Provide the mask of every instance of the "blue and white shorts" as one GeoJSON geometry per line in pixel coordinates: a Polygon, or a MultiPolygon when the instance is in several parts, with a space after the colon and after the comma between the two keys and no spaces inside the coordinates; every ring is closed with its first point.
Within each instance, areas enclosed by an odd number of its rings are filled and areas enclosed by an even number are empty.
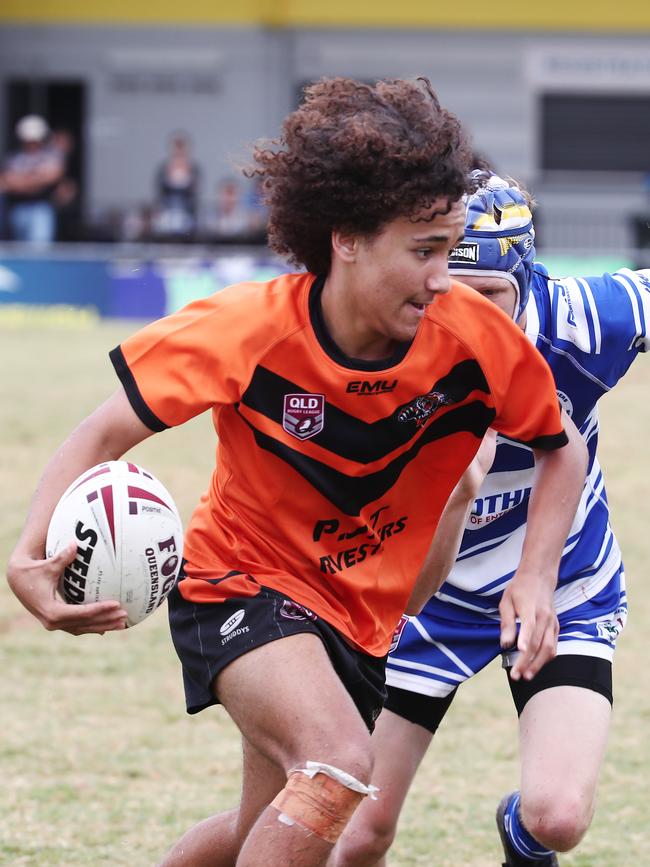
{"type": "MultiPolygon", "coordinates": [[[[461,684],[476,674],[497,657],[501,656],[503,667],[509,669],[516,660],[517,650],[503,651],[500,645],[500,622],[497,615],[489,616],[432,597],[421,614],[403,620],[396,633],[387,663],[387,686],[423,696],[445,699],[461,684]]],[[[625,626],[627,615],[624,574],[622,566],[597,596],[558,615],[559,622],[558,657],[569,656],[604,660],[610,670],[617,639],[625,626]]]]}

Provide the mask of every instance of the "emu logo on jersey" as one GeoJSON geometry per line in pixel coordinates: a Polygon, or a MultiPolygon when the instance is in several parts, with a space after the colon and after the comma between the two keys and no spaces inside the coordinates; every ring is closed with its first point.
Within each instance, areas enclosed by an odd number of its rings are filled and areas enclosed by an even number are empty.
{"type": "Polygon", "coordinates": [[[324,428],[324,416],[325,400],[324,395],[302,393],[300,394],[288,394],[284,396],[284,407],[282,424],[285,431],[301,440],[305,440],[318,434],[324,428]]]}
{"type": "Polygon", "coordinates": [[[398,379],[390,380],[378,380],[374,382],[363,380],[357,380],[349,382],[346,388],[346,393],[354,393],[360,395],[378,395],[392,392],[398,384],[398,379]]]}
{"type": "Polygon", "coordinates": [[[424,395],[419,396],[401,409],[398,415],[398,420],[401,422],[415,421],[418,428],[424,426],[428,420],[440,406],[449,404],[450,400],[442,393],[437,391],[432,391],[424,395]]]}

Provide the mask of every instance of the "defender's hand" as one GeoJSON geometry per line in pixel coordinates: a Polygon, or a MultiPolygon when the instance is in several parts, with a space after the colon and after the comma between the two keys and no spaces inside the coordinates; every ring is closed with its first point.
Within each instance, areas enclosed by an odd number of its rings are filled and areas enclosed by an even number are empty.
{"type": "Polygon", "coordinates": [[[522,677],[527,680],[532,679],[539,670],[556,655],[559,625],[554,606],[554,598],[549,583],[536,574],[523,574],[518,572],[504,592],[499,608],[501,619],[501,647],[507,648],[516,646],[519,654],[510,672],[510,677],[514,680],[518,680],[522,677]],[[520,622],[518,636],[516,621],[518,617],[520,622]]]}

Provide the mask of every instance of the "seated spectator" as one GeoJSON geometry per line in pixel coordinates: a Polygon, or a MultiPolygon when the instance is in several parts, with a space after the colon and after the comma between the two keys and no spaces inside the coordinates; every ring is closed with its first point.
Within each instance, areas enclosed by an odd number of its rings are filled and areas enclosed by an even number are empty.
{"type": "Polygon", "coordinates": [[[260,178],[254,178],[250,187],[248,202],[249,200],[250,222],[249,231],[250,239],[250,243],[257,244],[267,244],[268,209],[264,201],[262,186],[260,178]]]}
{"type": "Polygon", "coordinates": [[[252,213],[245,199],[242,187],[238,181],[232,178],[223,178],[217,183],[215,205],[207,215],[205,223],[205,230],[210,239],[217,243],[249,243],[252,232],[252,213]]]}
{"type": "MultiPolygon", "coordinates": [[[[160,235],[157,224],[157,216],[150,204],[144,203],[134,208],[127,210],[121,217],[118,235],[118,240],[133,243],[145,243],[160,240],[160,235]]],[[[165,237],[174,239],[173,233],[165,237]]]]}
{"type": "Polygon", "coordinates": [[[6,216],[10,237],[16,240],[38,245],[49,244],[56,238],[56,214],[51,195],[64,175],[64,162],[59,151],[51,147],[48,141],[49,129],[47,122],[39,115],[27,115],[18,122],[15,130],[19,145],[18,150],[10,153],[5,160],[2,173],[2,185],[5,195],[6,216]]]}
{"type": "Polygon", "coordinates": [[[154,227],[156,235],[166,238],[178,240],[192,240],[196,227],[196,219],[200,178],[200,170],[197,163],[192,159],[190,139],[185,133],[177,132],[171,138],[169,155],[157,170],[155,182],[156,190],[156,199],[154,227]]]}

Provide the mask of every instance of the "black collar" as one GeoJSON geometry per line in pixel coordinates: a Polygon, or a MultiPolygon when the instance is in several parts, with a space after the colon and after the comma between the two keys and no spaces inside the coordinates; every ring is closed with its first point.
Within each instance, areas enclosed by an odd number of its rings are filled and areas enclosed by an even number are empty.
{"type": "Polygon", "coordinates": [[[318,342],[326,353],[339,365],[349,369],[369,371],[377,371],[391,368],[403,360],[411,345],[411,341],[398,343],[392,355],[386,358],[373,361],[354,358],[345,355],[331,337],[326,326],[322,310],[321,297],[325,281],[325,275],[317,275],[310,289],[309,300],[309,310],[311,323],[318,342]]]}

